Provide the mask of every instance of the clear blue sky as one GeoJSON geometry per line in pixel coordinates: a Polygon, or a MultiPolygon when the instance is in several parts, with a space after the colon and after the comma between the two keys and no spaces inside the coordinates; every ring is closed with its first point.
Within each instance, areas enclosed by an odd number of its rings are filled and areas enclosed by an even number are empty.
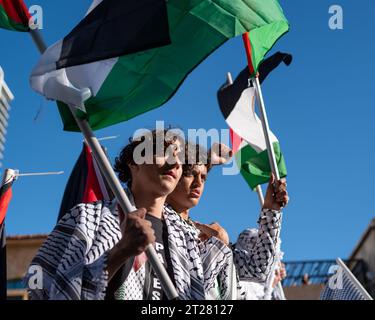
{"type": "MultiPolygon", "coordinates": [[[[291,25],[291,32],[277,43],[275,49],[292,53],[295,59],[291,67],[280,67],[268,78],[263,87],[271,128],[280,140],[289,171],[288,184],[291,201],[284,213],[282,237],[286,260],[335,258],[348,256],[375,213],[374,194],[375,131],[373,125],[375,110],[373,102],[375,63],[375,45],[373,39],[373,17],[375,2],[366,0],[353,1],[345,0],[335,1],[344,8],[344,30],[332,31],[328,27],[330,1],[283,1],[280,2],[291,25]]],[[[4,68],[6,80],[15,97],[12,107],[3,167],[17,168],[24,172],[65,170],[64,176],[23,178],[14,183],[14,195],[8,211],[7,222],[7,234],[29,234],[50,232],[54,225],[67,179],[81,150],[82,136],[75,133],[63,132],[55,103],[47,102],[31,90],[27,79],[39,56],[28,35],[0,30],[0,65],[4,68]],[[38,120],[34,119],[39,111],[38,120]]],[[[97,136],[120,135],[119,139],[105,142],[112,160],[136,129],[142,127],[151,128],[157,119],[186,128],[223,129],[227,127],[217,106],[216,91],[223,82],[227,71],[237,74],[246,64],[241,39],[233,39],[213,54],[190,75],[173,99],[165,106],[127,122],[97,132],[97,136]]],[[[201,203],[192,213],[193,217],[203,222],[219,221],[228,231],[232,240],[246,227],[256,225],[259,208],[256,194],[250,191],[240,175],[230,177],[221,175],[221,170],[216,169],[210,174],[201,203]]],[[[39,0],[35,2],[26,0],[27,5],[38,4],[44,8],[44,37],[49,44],[59,40],[79,22],[92,0],[69,0],[61,1],[39,0]]]]}

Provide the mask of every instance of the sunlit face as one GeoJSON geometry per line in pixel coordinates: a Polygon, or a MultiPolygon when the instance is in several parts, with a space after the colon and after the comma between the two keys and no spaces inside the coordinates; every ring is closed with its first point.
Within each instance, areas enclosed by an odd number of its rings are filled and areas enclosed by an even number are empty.
{"type": "Polygon", "coordinates": [[[156,196],[166,196],[173,192],[177,185],[182,175],[181,156],[181,143],[177,141],[168,148],[168,152],[166,152],[165,156],[154,156],[154,160],[152,164],[130,165],[132,177],[132,190],[141,190],[146,193],[150,193],[156,196]]]}
{"type": "Polygon", "coordinates": [[[186,210],[190,209],[196,206],[199,202],[204,190],[205,182],[207,178],[207,167],[204,165],[195,165],[192,170],[190,174],[186,176],[184,174],[181,178],[174,191],[168,196],[167,201],[177,212],[182,212],[186,210]]]}

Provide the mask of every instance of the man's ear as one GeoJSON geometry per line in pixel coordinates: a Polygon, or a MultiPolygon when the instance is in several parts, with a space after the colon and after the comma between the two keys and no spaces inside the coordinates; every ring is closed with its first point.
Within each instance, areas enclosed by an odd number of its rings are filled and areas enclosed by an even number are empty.
{"type": "Polygon", "coordinates": [[[130,170],[132,176],[139,171],[139,165],[135,164],[128,164],[128,166],[130,170]]]}

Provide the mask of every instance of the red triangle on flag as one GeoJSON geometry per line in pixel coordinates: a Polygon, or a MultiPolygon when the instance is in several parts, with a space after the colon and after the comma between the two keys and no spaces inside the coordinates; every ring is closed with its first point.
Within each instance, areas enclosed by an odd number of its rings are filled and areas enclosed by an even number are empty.
{"type": "Polygon", "coordinates": [[[93,161],[95,161],[92,155],[92,153],[89,147],[85,144],[85,150],[87,166],[87,179],[82,201],[84,203],[88,203],[104,199],[100,184],[98,180],[97,173],[95,169],[93,161]]]}
{"type": "Polygon", "coordinates": [[[230,128],[230,136],[232,148],[233,153],[235,154],[240,149],[240,145],[241,145],[243,139],[239,136],[230,128]]]}

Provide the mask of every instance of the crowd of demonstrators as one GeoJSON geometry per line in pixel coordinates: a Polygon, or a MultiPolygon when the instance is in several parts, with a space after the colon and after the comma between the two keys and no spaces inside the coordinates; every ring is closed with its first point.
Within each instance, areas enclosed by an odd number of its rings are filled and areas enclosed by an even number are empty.
{"type": "Polygon", "coordinates": [[[193,221],[188,213],[190,209],[197,206],[204,190],[207,175],[213,166],[223,164],[231,157],[231,150],[224,145],[215,144],[208,154],[200,147],[187,142],[177,133],[170,130],[155,130],[130,141],[116,158],[115,169],[131,202],[138,210],[125,215],[119,207],[116,200],[77,205],[63,216],[33,259],[30,270],[41,270],[43,286],[35,285],[34,273],[29,273],[26,278],[31,299],[105,299],[128,300],[160,300],[167,299],[158,280],[144,252],[148,244],[153,244],[159,258],[166,269],[177,291],[180,300],[231,299],[264,299],[267,285],[272,278],[271,287],[275,287],[279,277],[274,277],[280,240],[281,210],[289,201],[285,180],[277,181],[271,178],[256,229],[247,229],[241,233],[235,244],[230,244],[227,232],[217,222],[209,225],[193,221]],[[151,145],[151,153],[139,152],[146,145],[151,145]],[[254,294],[258,287],[263,288],[263,294],[254,294]],[[146,161],[140,162],[139,157],[146,161]]]}

